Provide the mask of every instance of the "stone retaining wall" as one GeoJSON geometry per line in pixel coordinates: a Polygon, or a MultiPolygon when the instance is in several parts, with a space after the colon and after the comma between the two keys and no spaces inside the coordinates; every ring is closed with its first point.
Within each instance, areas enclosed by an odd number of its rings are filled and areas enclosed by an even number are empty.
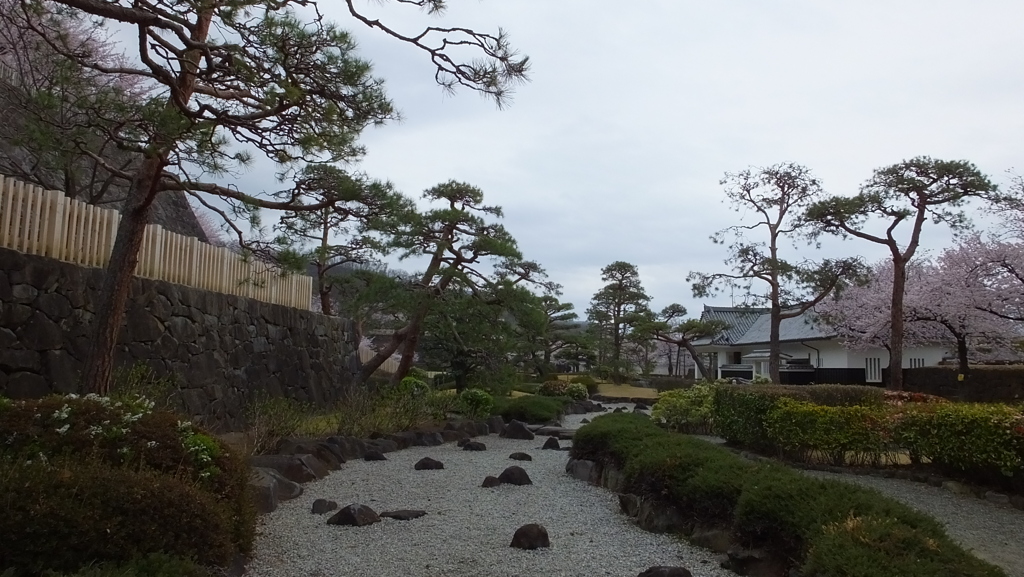
{"type": "MultiPolygon", "coordinates": [[[[142,360],[160,374],[177,374],[183,402],[189,412],[217,430],[239,427],[244,403],[259,391],[327,406],[353,381],[350,366],[354,350],[345,321],[308,311],[136,277],[132,282],[128,311],[117,349],[117,363],[124,368],[142,360]]],[[[0,394],[12,397],[38,397],[55,392],[81,392],[77,382],[90,345],[90,329],[104,272],[0,248],[0,394]]]]}

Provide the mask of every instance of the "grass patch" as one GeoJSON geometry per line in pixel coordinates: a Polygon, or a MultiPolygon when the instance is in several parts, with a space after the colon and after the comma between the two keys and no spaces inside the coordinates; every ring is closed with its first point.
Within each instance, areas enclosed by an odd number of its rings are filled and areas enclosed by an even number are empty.
{"type": "Polygon", "coordinates": [[[610,397],[633,398],[658,399],[658,390],[644,387],[636,387],[629,385],[619,385],[611,383],[598,383],[598,393],[610,397]]]}

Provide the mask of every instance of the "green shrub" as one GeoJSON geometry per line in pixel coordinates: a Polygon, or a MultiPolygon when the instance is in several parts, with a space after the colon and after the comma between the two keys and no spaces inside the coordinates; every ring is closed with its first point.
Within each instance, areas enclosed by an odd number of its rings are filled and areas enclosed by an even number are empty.
{"type": "Polygon", "coordinates": [[[459,402],[465,414],[472,419],[480,419],[489,415],[494,405],[494,398],[488,393],[480,389],[468,389],[459,394],[459,402]]]}
{"type": "Polygon", "coordinates": [[[891,453],[893,449],[888,423],[888,411],[883,407],[871,407],[853,406],[832,407],[784,398],[778,401],[765,417],[764,422],[769,441],[787,457],[807,462],[816,454],[824,456],[829,463],[836,465],[846,464],[848,453],[855,452],[857,461],[878,464],[882,462],[883,456],[891,453]]]}
{"type": "Polygon", "coordinates": [[[282,438],[291,437],[295,435],[311,415],[315,412],[312,406],[284,397],[273,397],[266,393],[259,392],[245,405],[244,414],[247,427],[254,439],[253,453],[262,454],[274,450],[278,442],[282,438]]]}
{"type": "Polygon", "coordinates": [[[159,376],[150,366],[140,360],[129,367],[121,367],[112,372],[110,398],[116,401],[130,401],[140,397],[152,400],[157,408],[174,412],[185,413],[185,408],[180,393],[181,389],[178,378],[174,375],[159,376]]]}
{"type": "Polygon", "coordinates": [[[586,386],[580,383],[570,383],[566,391],[566,396],[574,400],[583,400],[588,398],[588,391],[586,386]]]}
{"type": "Polygon", "coordinates": [[[779,399],[788,398],[829,406],[879,406],[883,404],[883,390],[873,387],[838,385],[791,386],[787,385],[721,385],[714,390],[713,417],[716,433],[731,442],[762,449],[771,449],[764,421],[769,411],[775,406],[779,399]]]}
{"type": "Polygon", "coordinates": [[[332,412],[335,420],[337,434],[364,437],[374,432],[387,434],[426,426],[445,419],[449,412],[454,412],[458,407],[458,396],[446,390],[440,391],[428,391],[423,394],[403,394],[400,389],[385,387],[380,391],[374,391],[369,388],[357,387],[348,391],[332,412]]]}
{"type": "Polygon", "coordinates": [[[570,385],[569,381],[555,380],[544,381],[537,393],[540,395],[551,397],[564,397],[568,396],[568,390],[570,385]]]}
{"type": "Polygon", "coordinates": [[[502,416],[507,422],[513,419],[532,424],[540,424],[558,420],[561,416],[568,399],[542,396],[525,396],[513,398],[496,398],[491,413],[502,416]]]}
{"type": "Polygon", "coordinates": [[[882,517],[851,515],[845,519],[827,524],[810,542],[810,547],[801,571],[802,575],[824,575],[840,577],[889,577],[895,575],[910,577],[996,577],[1004,574],[998,568],[980,562],[943,536],[936,536],[914,529],[895,519],[882,517]]]}
{"type": "Polygon", "coordinates": [[[680,432],[700,434],[709,434],[712,429],[712,413],[714,394],[714,385],[700,384],[687,389],[674,389],[661,394],[652,408],[652,418],[657,422],[665,424],[669,429],[680,432]]]}
{"type": "Polygon", "coordinates": [[[599,392],[598,382],[591,375],[580,375],[572,377],[569,381],[571,383],[576,383],[584,385],[586,388],[588,396],[596,394],[599,392]]]}
{"type": "Polygon", "coordinates": [[[576,432],[571,457],[613,464],[623,471],[628,492],[668,501],[696,524],[729,527],[747,546],[772,548],[803,566],[801,574],[809,576],[828,575],[941,575],[1002,576],[1000,569],[974,558],[951,542],[938,522],[875,491],[835,481],[813,478],[778,465],[753,465],[721,447],[665,431],[648,420],[633,414],[602,415],[576,432]],[[878,519],[886,526],[850,537],[841,535],[837,525],[851,519],[878,519]],[[935,573],[919,571],[905,573],[891,568],[913,563],[916,555],[917,563],[935,573]],[[907,546],[889,545],[873,548],[868,543],[883,543],[887,537],[907,546]],[[845,555],[849,555],[849,567],[843,565],[845,555]],[[871,556],[871,563],[863,563],[865,555],[871,556]]]}
{"type": "MultiPolygon", "coordinates": [[[[94,565],[79,570],[71,574],[62,574],[48,573],[45,577],[212,577],[211,572],[190,560],[161,553],[155,553],[138,557],[123,563],[109,563],[94,565]]],[[[5,572],[0,577],[9,577],[5,572]]]]}
{"type": "Polygon", "coordinates": [[[74,571],[90,563],[127,561],[140,554],[159,552],[194,559],[203,564],[226,565],[240,549],[234,538],[230,508],[215,496],[186,480],[151,471],[130,470],[94,460],[80,459],[36,460],[8,459],[0,464],[0,505],[5,513],[0,518],[0,558],[5,568],[14,567],[34,574],[43,570],[74,571]]]}
{"type": "Polygon", "coordinates": [[[394,396],[423,396],[430,392],[431,388],[425,381],[411,376],[406,376],[400,382],[397,387],[393,387],[389,389],[389,393],[394,396]]]}
{"type": "Polygon", "coordinates": [[[908,451],[914,459],[924,458],[944,469],[971,477],[979,481],[1012,482],[1019,485],[1024,477],[1024,413],[1015,408],[1003,405],[969,404],[940,404],[907,405],[893,416],[893,429],[896,442],[908,451]]]}

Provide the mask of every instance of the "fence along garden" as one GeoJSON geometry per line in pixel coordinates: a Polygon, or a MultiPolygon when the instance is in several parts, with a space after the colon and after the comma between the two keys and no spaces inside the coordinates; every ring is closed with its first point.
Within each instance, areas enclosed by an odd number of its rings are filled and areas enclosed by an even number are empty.
{"type": "MultiPolygon", "coordinates": [[[[69,198],[59,191],[48,190],[8,177],[0,176],[0,246],[26,253],[91,267],[105,267],[108,263],[120,220],[120,212],[102,208],[69,198]]],[[[280,269],[259,261],[245,259],[228,248],[210,245],[195,238],[166,231],[159,225],[149,224],[146,229],[135,274],[147,278],[309,310],[311,302],[312,278],[304,275],[283,275],[280,269]]]]}

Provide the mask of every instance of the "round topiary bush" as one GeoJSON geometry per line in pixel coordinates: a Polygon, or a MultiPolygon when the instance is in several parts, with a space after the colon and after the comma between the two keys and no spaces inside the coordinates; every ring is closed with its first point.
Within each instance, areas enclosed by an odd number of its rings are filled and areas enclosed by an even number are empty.
{"type": "Polygon", "coordinates": [[[465,390],[459,395],[459,400],[466,415],[474,419],[479,419],[489,415],[494,404],[493,397],[485,391],[473,388],[465,390]]]}
{"type": "Polygon", "coordinates": [[[538,390],[538,394],[551,397],[564,397],[568,396],[569,382],[560,380],[551,380],[543,383],[538,390]]]}
{"type": "Polygon", "coordinates": [[[570,383],[566,390],[566,396],[575,400],[583,400],[588,398],[588,390],[586,386],[580,383],[570,383]]]}

